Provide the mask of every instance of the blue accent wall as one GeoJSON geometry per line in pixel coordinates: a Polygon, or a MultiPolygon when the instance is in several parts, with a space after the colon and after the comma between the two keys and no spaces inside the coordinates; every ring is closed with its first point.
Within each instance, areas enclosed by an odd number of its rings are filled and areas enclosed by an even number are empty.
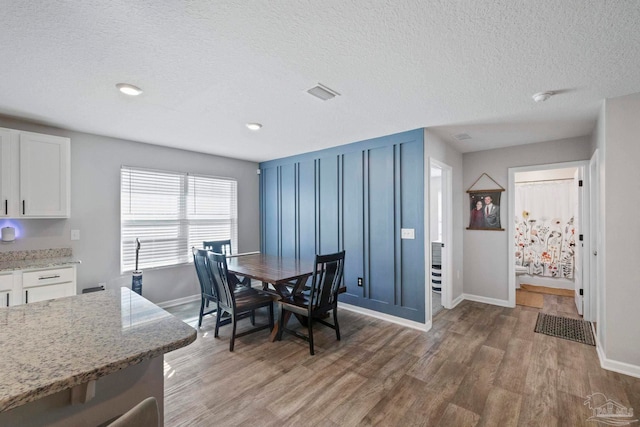
{"type": "Polygon", "coordinates": [[[410,131],[304,154],[261,163],[260,188],[261,252],[289,257],[312,258],[317,253],[329,253],[345,249],[345,282],[348,291],[339,297],[342,302],[420,322],[425,322],[424,207],[424,162],[423,129],[410,131]],[[401,239],[401,228],[415,228],[415,240],[401,239]],[[364,279],[364,287],[357,287],[358,276],[364,279]]]}

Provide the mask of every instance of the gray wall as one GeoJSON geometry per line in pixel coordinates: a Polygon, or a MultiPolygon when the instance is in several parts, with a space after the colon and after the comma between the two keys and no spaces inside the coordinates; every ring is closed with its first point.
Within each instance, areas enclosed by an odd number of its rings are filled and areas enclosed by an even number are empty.
{"type": "MultiPolygon", "coordinates": [[[[508,168],[515,167],[583,160],[588,160],[591,155],[591,142],[589,136],[530,144],[463,154],[463,197],[467,200],[466,190],[485,172],[506,190],[508,186],[508,168]]],[[[464,229],[464,293],[472,295],[508,301],[508,252],[512,238],[504,231],[468,230],[464,229]]],[[[508,206],[510,194],[504,191],[500,199],[501,223],[506,230],[508,218],[508,206]]],[[[468,224],[469,218],[468,202],[463,210],[463,224],[468,224]]]]}
{"type": "Polygon", "coordinates": [[[606,339],[604,349],[607,359],[630,364],[640,368],[640,281],[636,272],[631,269],[638,265],[638,240],[640,236],[640,222],[635,218],[640,209],[639,197],[640,193],[640,145],[637,140],[640,133],[640,94],[605,100],[604,139],[599,141],[601,150],[604,154],[601,165],[605,179],[601,183],[601,222],[604,226],[603,239],[598,257],[605,257],[599,261],[604,264],[604,330],[606,339]]]}
{"type": "Polygon", "coordinates": [[[428,129],[425,129],[424,137],[425,151],[425,181],[429,174],[429,158],[432,158],[452,167],[452,187],[453,193],[452,216],[452,226],[453,230],[452,243],[452,300],[454,300],[463,293],[463,216],[462,214],[465,204],[463,196],[463,155],[457,151],[444,141],[428,129]]]}
{"type": "MultiPolygon", "coordinates": [[[[0,127],[71,137],[71,217],[67,219],[35,219],[18,221],[23,232],[23,237],[14,243],[0,247],[1,251],[72,247],[74,256],[82,260],[82,264],[78,267],[78,293],[84,288],[106,281],[108,289],[131,285],[130,274],[120,275],[120,166],[125,165],[213,175],[236,178],[238,182],[238,252],[259,250],[259,203],[257,163],[226,158],[193,152],[41,126],[0,117],[0,127]],[[70,229],[80,229],[80,241],[70,241],[70,229]]],[[[200,293],[193,267],[189,265],[144,271],[143,296],[152,301],[158,303],[195,295],[200,293]]]]}

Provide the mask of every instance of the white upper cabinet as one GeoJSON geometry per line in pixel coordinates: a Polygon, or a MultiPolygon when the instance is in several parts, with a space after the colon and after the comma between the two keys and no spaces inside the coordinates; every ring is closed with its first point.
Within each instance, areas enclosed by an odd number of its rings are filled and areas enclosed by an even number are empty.
{"type": "Polygon", "coordinates": [[[13,172],[12,161],[12,154],[17,142],[17,133],[7,129],[0,128],[0,217],[16,216],[17,212],[17,191],[13,191],[16,185],[15,179],[17,178],[13,172]],[[11,208],[14,208],[12,212],[11,208]]]}
{"type": "Polygon", "coordinates": [[[0,129],[0,217],[21,218],[68,218],[70,214],[70,139],[61,137],[1,128],[0,129]]]}
{"type": "Polygon", "coordinates": [[[20,132],[20,207],[20,216],[36,218],[69,217],[70,209],[70,142],[68,138],[25,132],[20,132]]]}

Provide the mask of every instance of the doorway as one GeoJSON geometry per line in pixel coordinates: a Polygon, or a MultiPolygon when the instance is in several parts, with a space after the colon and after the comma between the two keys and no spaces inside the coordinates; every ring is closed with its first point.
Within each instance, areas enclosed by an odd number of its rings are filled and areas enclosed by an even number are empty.
{"type": "Polygon", "coordinates": [[[587,320],[591,320],[589,276],[589,243],[589,201],[588,180],[589,162],[569,162],[554,164],[509,168],[509,200],[508,237],[510,242],[509,261],[509,304],[515,306],[517,288],[535,287],[553,291],[558,289],[568,291],[573,297],[577,311],[587,320]]]}
{"type": "Polygon", "coordinates": [[[426,264],[427,268],[427,286],[426,293],[429,297],[428,304],[431,309],[431,318],[445,308],[451,308],[451,292],[452,250],[451,246],[452,232],[452,168],[445,164],[434,159],[430,159],[429,190],[428,204],[429,220],[428,259],[426,264]]]}

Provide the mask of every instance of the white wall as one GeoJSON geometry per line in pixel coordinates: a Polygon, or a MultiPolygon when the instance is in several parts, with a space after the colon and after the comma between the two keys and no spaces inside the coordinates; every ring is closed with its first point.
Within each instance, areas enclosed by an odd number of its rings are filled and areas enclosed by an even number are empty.
{"type": "MultiPolygon", "coordinates": [[[[71,215],[69,219],[36,219],[19,221],[24,237],[12,244],[0,247],[2,251],[72,247],[74,256],[83,261],[78,267],[78,292],[87,287],[95,286],[100,282],[106,282],[108,289],[131,285],[130,274],[120,275],[120,166],[127,165],[237,178],[238,182],[238,210],[239,220],[238,251],[250,251],[259,250],[259,203],[257,163],[226,158],[170,148],[41,126],[6,118],[0,117],[0,127],[71,137],[71,215]],[[80,229],[80,241],[70,241],[70,229],[80,229]]],[[[156,303],[200,294],[193,265],[144,271],[143,296],[156,303]]]]}
{"type": "MultiPolygon", "coordinates": [[[[468,197],[466,190],[485,172],[506,190],[508,188],[508,168],[533,165],[547,164],[589,159],[591,153],[589,136],[530,144],[463,154],[464,184],[460,194],[464,199],[463,225],[469,223],[468,197]]],[[[464,294],[499,300],[505,303],[508,299],[508,252],[513,239],[507,235],[507,231],[467,230],[463,231],[464,253],[464,294]]],[[[508,205],[510,196],[505,190],[500,199],[501,225],[506,229],[508,218],[508,205]]]]}
{"type": "MultiPolygon", "coordinates": [[[[452,209],[453,214],[452,223],[453,232],[452,241],[452,300],[458,298],[463,293],[463,279],[462,275],[463,263],[463,246],[462,233],[463,227],[462,208],[463,204],[462,189],[463,167],[462,154],[457,151],[431,131],[425,129],[424,137],[425,167],[425,181],[430,173],[429,158],[437,160],[451,167],[452,171],[453,204],[452,209]]],[[[430,279],[430,270],[425,278],[430,279]]]]}
{"type": "Polygon", "coordinates": [[[606,339],[604,348],[607,359],[634,365],[640,376],[640,278],[635,268],[638,264],[640,232],[640,222],[637,218],[640,207],[640,146],[638,139],[640,132],[640,93],[605,101],[604,124],[604,140],[599,142],[605,145],[601,151],[605,152],[601,162],[605,179],[601,182],[602,194],[601,205],[605,211],[600,220],[606,232],[603,236],[602,251],[597,256],[604,255],[604,272],[603,284],[605,288],[604,314],[606,339]]]}

